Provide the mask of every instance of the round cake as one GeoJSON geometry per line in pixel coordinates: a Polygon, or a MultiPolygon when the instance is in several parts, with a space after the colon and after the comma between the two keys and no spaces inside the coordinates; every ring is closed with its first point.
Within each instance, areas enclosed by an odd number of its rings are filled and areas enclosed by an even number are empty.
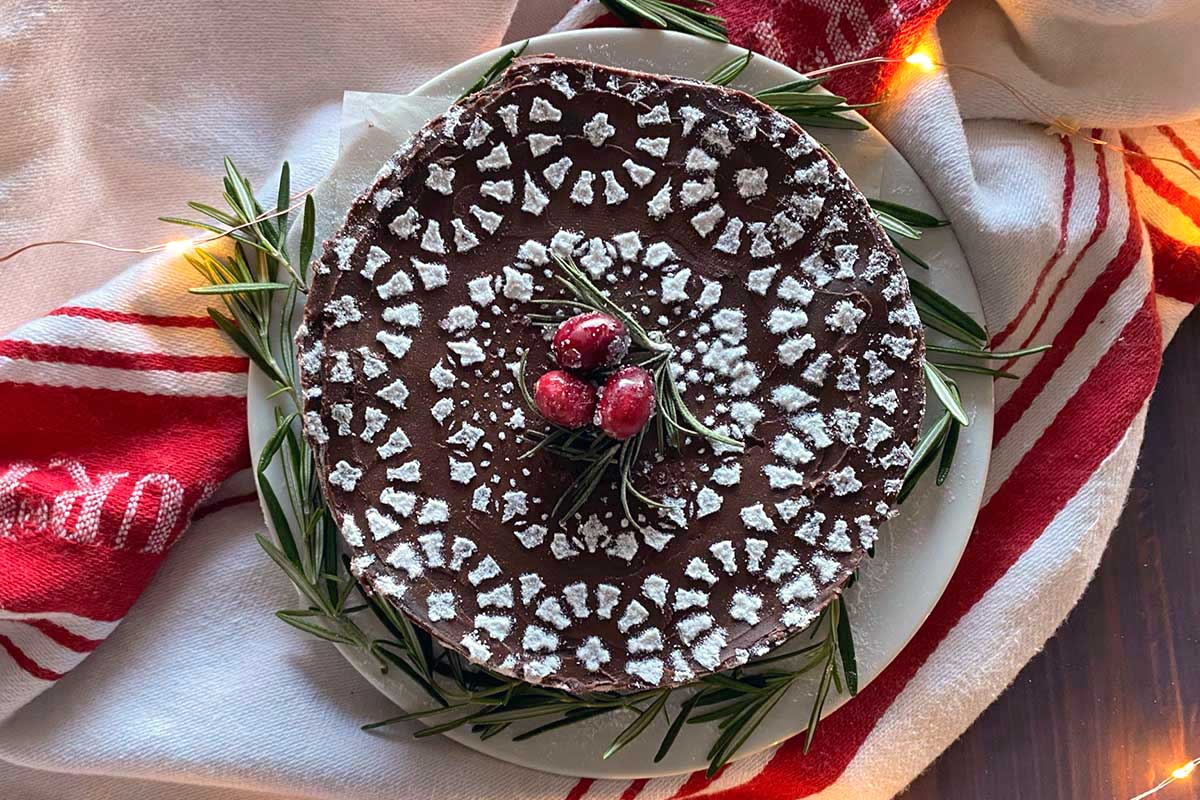
{"type": "Polygon", "coordinates": [[[902,484],[924,409],[922,330],[898,256],[860,193],[826,151],[793,122],[741,91],[541,55],[517,60],[494,85],[452,106],[413,135],[354,204],[316,263],[299,342],[306,437],[315,450],[319,480],[361,583],[474,663],[521,679],[574,691],[629,690],[678,684],[758,657],[815,620],[871,548],[902,484]],[[598,307],[627,322],[634,341],[596,369],[559,375],[586,395],[644,365],[658,365],[652,416],[627,457],[597,465],[595,454],[615,444],[586,410],[569,431],[549,422],[530,398],[541,375],[570,366],[555,360],[558,322],[598,307]],[[583,303],[580,284],[596,293],[583,303]]]}

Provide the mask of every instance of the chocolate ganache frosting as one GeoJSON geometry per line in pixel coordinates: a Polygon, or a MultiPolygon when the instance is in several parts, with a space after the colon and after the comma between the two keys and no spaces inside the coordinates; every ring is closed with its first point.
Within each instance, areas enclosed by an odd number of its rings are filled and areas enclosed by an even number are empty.
{"type": "Polygon", "coordinates": [[[352,554],[352,569],[362,584],[471,661],[524,680],[572,690],[628,690],[677,684],[758,657],[813,621],[862,561],[901,486],[924,409],[922,330],[898,256],[860,193],[824,149],[794,123],[741,91],[541,55],[517,60],[496,85],[456,103],[413,135],[357,200],[317,262],[299,339],[305,424],[328,505],[352,554]],[[583,466],[544,449],[522,457],[547,425],[525,402],[517,380],[522,357],[531,380],[555,367],[546,329],[528,318],[548,311],[535,301],[569,296],[555,279],[553,254],[571,258],[614,302],[673,347],[670,368],[685,403],[710,428],[743,443],[741,448],[693,435],[675,449],[648,436],[630,477],[639,491],[662,505],[637,505],[632,523],[622,511],[613,469],[577,513],[561,519],[550,513],[583,466]]]}

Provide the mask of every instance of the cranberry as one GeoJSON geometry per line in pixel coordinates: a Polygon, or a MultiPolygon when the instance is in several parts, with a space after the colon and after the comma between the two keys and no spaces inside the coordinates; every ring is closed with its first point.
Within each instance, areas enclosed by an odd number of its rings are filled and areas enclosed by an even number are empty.
{"type": "Polygon", "coordinates": [[[553,337],[552,350],[559,365],[568,369],[588,371],[602,367],[615,366],[623,360],[628,351],[630,343],[629,335],[623,322],[610,315],[598,311],[579,314],[562,322],[553,337]]]}
{"type": "Polygon", "coordinates": [[[610,437],[620,440],[628,439],[641,431],[653,413],[655,406],[655,391],[653,379],[645,369],[635,366],[628,366],[619,370],[610,377],[601,389],[594,422],[610,437]]]}
{"type": "Polygon", "coordinates": [[[534,401],[542,416],[550,422],[561,427],[572,429],[583,427],[591,420],[596,404],[596,389],[584,380],[563,370],[552,370],[542,375],[535,384],[533,395],[534,401]]]}

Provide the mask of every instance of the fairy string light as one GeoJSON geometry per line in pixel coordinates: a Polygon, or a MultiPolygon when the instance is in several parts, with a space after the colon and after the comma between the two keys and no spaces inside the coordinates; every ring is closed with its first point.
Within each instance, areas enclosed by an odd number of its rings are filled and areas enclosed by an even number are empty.
{"type": "Polygon", "coordinates": [[[1153,787],[1129,799],[1132,800],[1145,800],[1157,794],[1170,785],[1178,781],[1185,780],[1190,777],[1200,764],[1200,758],[1196,758],[1172,771],[1169,776],[1153,787]]]}

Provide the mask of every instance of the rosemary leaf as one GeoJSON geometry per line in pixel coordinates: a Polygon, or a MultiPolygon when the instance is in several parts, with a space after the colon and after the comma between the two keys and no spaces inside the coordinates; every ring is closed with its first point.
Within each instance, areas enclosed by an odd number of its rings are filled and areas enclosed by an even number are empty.
{"type": "Polygon", "coordinates": [[[949,222],[909,206],[876,198],[868,198],[869,203],[873,209],[886,214],[914,228],[924,229],[948,226],[949,222]]]}
{"type": "Polygon", "coordinates": [[[705,438],[728,446],[739,452],[744,451],[744,443],[727,436],[716,432],[704,425],[689,409],[679,392],[669,368],[665,372],[665,382],[671,401],[672,412],[682,418],[687,426],[675,425],[682,431],[690,430],[705,438]]]}
{"type": "Polygon", "coordinates": [[[164,216],[158,218],[161,222],[188,227],[227,237],[251,246],[253,241],[240,232],[229,232],[228,228],[219,227],[213,224],[176,217],[164,216]]]}
{"type": "Polygon", "coordinates": [[[426,718],[456,711],[481,704],[474,701],[467,701],[453,704],[419,709],[415,711],[405,713],[362,726],[362,730],[371,730],[402,722],[426,718]]]}
{"type": "Polygon", "coordinates": [[[745,681],[736,679],[728,675],[721,673],[714,673],[701,678],[701,682],[710,685],[732,690],[736,692],[743,692],[759,688],[745,681]]]}
{"type": "Polygon", "coordinates": [[[791,681],[784,681],[751,706],[746,715],[730,725],[727,731],[733,733],[721,749],[712,756],[706,774],[709,778],[714,776],[737,752],[784,696],[791,685],[791,681]]]}
{"type": "Polygon", "coordinates": [[[1037,346],[1014,351],[992,351],[984,349],[973,349],[950,347],[927,344],[925,350],[932,352],[991,360],[1008,360],[1041,353],[1051,349],[1050,345],[1037,346]]]}
{"type": "Polygon", "coordinates": [[[516,376],[521,393],[528,410],[540,419],[541,415],[528,388],[526,377],[526,368],[529,352],[527,349],[521,356],[516,376]]]}
{"type": "Polygon", "coordinates": [[[188,207],[214,219],[227,227],[234,227],[238,225],[240,220],[236,217],[226,213],[210,205],[194,201],[187,203],[188,207]]]}
{"type": "MultiPolygon", "coordinates": [[[[724,21],[719,16],[666,0],[601,0],[602,4],[628,24],[643,22],[657,28],[673,30],[717,41],[728,42],[724,21]]],[[[693,0],[694,5],[710,9],[713,5],[705,0],[693,0]]]]}
{"type": "Polygon", "coordinates": [[[987,342],[987,333],[979,324],[952,302],[922,282],[910,279],[910,288],[915,299],[947,320],[953,323],[968,333],[981,345],[987,342]]]}
{"type": "Polygon", "coordinates": [[[995,378],[1015,380],[1020,376],[1013,373],[981,366],[969,364],[962,364],[942,362],[933,362],[941,370],[948,372],[956,372],[988,375],[995,378]]]}
{"type": "Polygon", "coordinates": [[[846,102],[846,98],[836,95],[827,93],[787,91],[770,91],[758,94],[758,98],[777,110],[783,112],[795,110],[820,109],[825,110],[842,105],[846,102]]]}
{"type": "MultiPolygon", "coordinates": [[[[703,713],[691,717],[689,724],[705,724],[716,721],[733,720],[737,714],[745,710],[746,706],[754,701],[759,692],[737,694],[731,691],[726,699],[726,704],[703,713]]],[[[718,747],[714,743],[714,752],[718,747]]]]}
{"type": "Polygon", "coordinates": [[[953,418],[963,425],[969,425],[970,423],[953,382],[932,362],[926,361],[924,365],[926,380],[936,396],[953,418]]]}
{"type": "MultiPolygon", "coordinates": [[[[485,741],[497,735],[505,730],[509,727],[510,723],[503,723],[495,725],[476,725],[471,729],[478,734],[481,741],[485,741]]],[[[515,742],[518,737],[514,737],[515,742]]]]}
{"type": "Polygon", "coordinates": [[[814,739],[823,708],[829,692],[833,677],[836,652],[836,648],[831,648],[817,691],[806,730],[803,752],[806,756],[814,739]]]}
{"type": "Polygon", "coordinates": [[[253,363],[278,384],[286,382],[276,366],[242,331],[234,321],[212,308],[208,308],[209,316],[213,321],[253,363]]]}
{"type": "Polygon", "coordinates": [[[592,462],[588,466],[568,487],[552,509],[551,517],[558,519],[565,519],[570,517],[583,506],[603,481],[606,470],[615,460],[621,447],[620,443],[616,444],[606,450],[592,462]],[[566,510],[559,512],[565,502],[566,510]]]}
{"type": "Polygon", "coordinates": [[[300,630],[322,639],[339,644],[354,644],[353,640],[329,628],[309,622],[293,612],[287,611],[277,611],[275,616],[288,624],[300,630]]]}
{"type": "Polygon", "coordinates": [[[936,485],[942,486],[948,478],[955,454],[962,425],[952,420],[948,428],[940,456],[938,469],[936,475],[936,485]]]}
{"type": "Polygon", "coordinates": [[[876,218],[880,225],[888,234],[912,240],[916,240],[920,238],[922,232],[886,212],[877,209],[875,213],[876,218]]]}
{"type": "Polygon", "coordinates": [[[838,603],[837,646],[842,665],[842,669],[845,675],[848,694],[852,697],[858,694],[858,673],[854,643],[850,623],[848,609],[843,598],[839,598],[833,602],[838,603]]]}
{"type": "Polygon", "coordinates": [[[852,110],[848,107],[801,113],[797,110],[781,112],[803,126],[810,127],[859,131],[869,129],[867,125],[854,119],[840,116],[841,112],[852,110]]]}
{"type": "Polygon", "coordinates": [[[530,43],[526,40],[517,47],[508,50],[489,66],[475,83],[471,85],[460,94],[457,100],[461,100],[474,94],[488,86],[505,70],[510,66],[514,59],[521,55],[530,43]]]}
{"type": "Polygon", "coordinates": [[[741,74],[753,58],[753,52],[748,49],[743,55],[739,55],[719,66],[705,79],[708,83],[716,85],[727,86],[741,74]]]}
{"type": "Polygon", "coordinates": [[[403,658],[385,647],[377,646],[372,649],[374,653],[399,669],[415,684],[426,692],[435,702],[446,703],[446,701],[436,687],[403,658]]]}
{"type": "Polygon", "coordinates": [[[551,701],[538,705],[522,708],[518,707],[505,710],[493,711],[477,717],[476,721],[482,724],[493,724],[503,722],[513,722],[537,718],[559,713],[564,710],[563,704],[551,701]]]}
{"type": "Polygon", "coordinates": [[[620,709],[616,705],[607,707],[579,709],[577,713],[571,713],[558,720],[543,724],[513,737],[513,742],[525,741],[547,732],[571,725],[593,717],[611,713],[620,709]]]}
{"type": "Polygon", "coordinates": [[[188,288],[189,293],[200,295],[234,294],[258,292],[270,292],[289,289],[292,284],[287,284],[275,282],[248,282],[244,283],[230,283],[188,288]]]}
{"type": "MultiPolygon", "coordinates": [[[[700,697],[697,701],[697,706],[704,707],[726,703],[739,697],[742,693],[741,691],[732,689],[721,689],[717,690],[712,690],[702,693],[700,697]]],[[[694,718],[687,721],[691,723],[695,721],[694,718]]]]}
{"type": "Polygon", "coordinates": [[[601,757],[606,760],[632,742],[646,729],[663,710],[671,694],[671,689],[665,689],[660,691],[657,699],[648,707],[639,713],[636,719],[616,737],[601,757]]]}
{"type": "Polygon", "coordinates": [[[925,327],[942,333],[958,342],[976,347],[982,347],[984,343],[979,340],[966,330],[945,318],[936,311],[931,309],[918,299],[915,304],[922,322],[925,327]]]}
{"type": "Polygon", "coordinates": [[[671,722],[665,734],[653,759],[655,763],[660,762],[667,754],[677,738],[683,726],[701,698],[704,692],[695,692],[684,702],[679,711],[671,722]]]}
{"type": "Polygon", "coordinates": [[[904,257],[908,259],[918,266],[926,270],[930,269],[929,264],[924,260],[904,247],[901,241],[896,237],[889,237],[897,251],[904,257]]]}
{"type": "Polygon", "coordinates": [[[462,726],[462,725],[471,723],[476,720],[481,716],[481,712],[475,712],[462,716],[440,724],[428,727],[414,733],[414,738],[426,738],[439,735],[462,726]]]}
{"type": "MultiPolygon", "coordinates": [[[[238,210],[241,222],[248,223],[262,212],[254,197],[248,181],[241,175],[228,155],[225,159],[225,166],[227,174],[227,185],[232,187],[232,197],[229,198],[230,204],[238,210]]],[[[260,227],[263,223],[256,223],[249,224],[248,230],[252,231],[257,238],[265,238],[260,227]]]]}
{"type": "Polygon", "coordinates": [[[268,440],[261,453],[256,471],[256,476],[263,502],[266,507],[279,543],[281,553],[290,564],[299,567],[302,563],[299,553],[299,549],[288,518],[266,474],[270,464],[281,447],[287,428],[291,426],[291,419],[284,425],[280,425],[268,440]]]}
{"type": "Polygon", "coordinates": [[[288,162],[284,161],[281,167],[281,173],[277,196],[275,226],[277,233],[277,242],[281,244],[286,236],[288,220],[287,210],[291,203],[290,186],[290,167],[288,162]]]}
{"type": "Polygon", "coordinates": [[[915,487],[920,478],[929,467],[947,435],[948,429],[953,420],[949,412],[945,412],[929,430],[922,435],[914,451],[913,456],[906,471],[902,487],[897,496],[897,503],[902,503],[915,487]]]}
{"type": "Polygon", "coordinates": [[[306,277],[308,268],[311,263],[315,236],[315,202],[311,194],[306,197],[302,217],[302,227],[299,254],[299,269],[302,277],[306,277]]]}
{"type": "Polygon", "coordinates": [[[395,610],[389,602],[371,597],[363,594],[375,615],[398,637],[404,649],[414,662],[415,667],[424,678],[428,679],[432,677],[428,646],[424,643],[409,619],[395,610]]]}
{"type": "Polygon", "coordinates": [[[804,78],[782,84],[762,90],[756,93],[756,97],[765,102],[767,97],[781,93],[792,92],[806,92],[822,84],[824,79],[822,78],[804,78]]]}
{"type": "Polygon", "coordinates": [[[315,606],[320,607],[325,601],[301,570],[298,563],[293,561],[280,549],[260,534],[256,534],[256,539],[262,548],[283,571],[305,598],[315,606]]]}

